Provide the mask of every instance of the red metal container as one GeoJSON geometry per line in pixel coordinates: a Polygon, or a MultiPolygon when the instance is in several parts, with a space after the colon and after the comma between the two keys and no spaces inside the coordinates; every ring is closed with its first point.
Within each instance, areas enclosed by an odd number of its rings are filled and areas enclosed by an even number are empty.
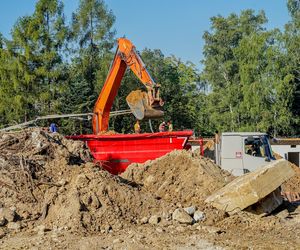
{"type": "Polygon", "coordinates": [[[194,132],[189,130],[187,131],[164,132],[154,133],[132,134],[100,135],[88,135],[68,136],[69,139],[85,141],[91,152],[96,162],[100,162],[103,167],[113,174],[118,174],[122,172],[132,163],[142,163],[148,160],[152,160],[162,156],[170,152],[175,149],[183,149],[187,147],[187,142],[189,138],[194,132]]]}

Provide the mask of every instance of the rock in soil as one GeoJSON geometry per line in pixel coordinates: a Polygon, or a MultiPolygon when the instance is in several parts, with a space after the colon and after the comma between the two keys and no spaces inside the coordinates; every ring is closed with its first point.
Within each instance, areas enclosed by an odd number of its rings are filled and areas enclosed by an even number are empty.
{"type": "Polygon", "coordinates": [[[21,225],[20,222],[9,222],[7,225],[7,227],[8,229],[17,231],[21,229],[21,225]]]}
{"type": "Polygon", "coordinates": [[[4,218],[5,219],[9,222],[13,222],[15,220],[16,216],[16,215],[15,211],[7,208],[0,208],[0,218],[4,218]]]}
{"type": "Polygon", "coordinates": [[[196,208],[195,206],[189,206],[191,207],[187,207],[183,209],[191,216],[193,216],[194,212],[195,214],[196,208]]]}
{"type": "Polygon", "coordinates": [[[150,217],[148,222],[150,223],[148,224],[156,225],[161,221],[161,217],[157,216],[158,215],[154,215],[150,217]]]}
{"type": "Polygon", "coordinates": [[[195,222],[204,221],[205,219],[205,213],[201,211],[198,210],[194,213],[193,218],[195,222]]]}
{"type": "Polygon", "coordinates": [[[190,224],[190,226],[193,222],[193,219],[185,210],[181,208],[177,208],[173,213],[172,216],[173,220],[174,220],[182,224],[190,224]]]}
{"type": "Polygon", "coordinates": [[[1,218],[0,216],[0,226],[5,226],[7,224],[7,220],[2,216],[1,218]]]}
{"type": "Polygon", "coordinates": [[[33,249],[37,248],[52,249],[97,249],[101,246],[108,248],[128,249],[129,245],[132,249],[204,249],[223,249],[247,249],[251,246],[257,246],[261,249],[294,249],[300,245],[299,237],[294,236],[300,234],[298,208],[290,209],[288,219],[282,219],[275,216],[260,217],[247,212],[240,212],[231,216],[203,202],[213,192],[221,188],[233,179],[231,175],[221,169],[208,159],[194,155],[189,152],[176,150],[158,159],[141,164],[133,164],[120,176],[114,176],[103,170],[100,164],[95,164],[91,159],[89,151],[84,142],[68,140],[59,134],[51,134],[37,127],[14,132],[0,133],[0,207],[16,212],[9,219],[11,224],[0,227],[1,249],[33,249]],[[193,216],[203,218],[203,212],[205,220],[201,220],[201,227],[187,225],[192,223],[193,218],[182,209],[192,206],[198,207],[193,216]],[[171,217],[179,206],[186,220],[177,219],[188,224],[181,224],[171,217]],[[148,226],[148,219],[154,215],[161,215],[163,219],[157,226],[148,226]],[[51,229],[51,233],[45,233],[46,228],[51,229]],[[34,229],[41,233],[33,233],[34,229]],[[116,246],[112,246],[113,241],[116,246]]]}

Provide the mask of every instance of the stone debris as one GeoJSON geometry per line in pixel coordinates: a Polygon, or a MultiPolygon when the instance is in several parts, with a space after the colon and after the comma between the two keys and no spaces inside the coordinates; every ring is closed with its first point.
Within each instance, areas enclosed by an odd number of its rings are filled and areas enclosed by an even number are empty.
{"type": "Polygon", "coordinates": [[[172,215],[172,219],[182,224],[187,224],[191,225],[193,223],[193,219],[185,210],[181,208],[177,208],[173,213],[172,215]]]}
{"type": "Polygon", "coordinates": [[[7,219],[6,221],[5,217],[1,216],[3,217],[0,217],[0,227],[6,225],[7,223],[7,219]]]}
{"type": "Polygon", "coordinates": [[[113,240],[113,244],[116,244],[124,242],[122,241],[124,240],[118,238],[113,240]]]}
{"type": "Polygon", "coordinates": [[[197,210],[198,211],[195,211],[194,215],[193,213],[193,218],[195,222],[197,222],[204,221],[205,219],[205,213],[201,211],[197,210]]]}
{"type": "Polygon", "coordinates": [[[6,220],[7,222],[11,222],[15,221],[16,215],[15,211],[11,209],[7,208],[0,208],[0,218],[2,218],[6,220]]]}
{"type": "Polygon", "coordinates": [[[196,210],[196,207],[194,206],[189,206],[191,207],[187,207],[183,209],[191,216],[193,216],[196,210]]]}
{"type": "MultiPolygon", "coordinates": [[[[283,202],[277,187],[291,174],[289,169],[271,168],[252,179],[249,185],[239,189],[239,184],[247,182],[238,181],[233,184],[228,184],[235,178],[227,172],[221,169],[208,159],[196,155],[190,152],[176,150],[160,158],[140,164],[133,164],[120,176],[114,176],[102,169],[100,165],[92,162],[89,151],[83,142],[68,140],[58,134],[51,134],[39,129],[27,129],[18,132],[0,133],[0,238],[4,249],[12,248],[9,239],[15,235],[21,239],[25,234],[33,238],[29,245],[23,245],[17,241],[15,249],[54,248],[75,248],[81,243],[88,244],[83,237],[91,237],[90,243],[97,239],[104,240],[103,247],[107,249],[135,247],[139,249],[157,249],[166,246],[179,238],[189,240],[188,235],[205,235],[218,242],[221,238],[227,240],[239,236],[239,244],[242,244],[247,234],[260,232],[266,234],[275,230],[277,236],[294,217],[297,222],[297,209],[293,208],[291,213],[282,213],[277,216],[256,216],[267,211],[269,212],[283,202]],[[222,208],[238,203],[237,198],[242,199],[251,188],[257,193],[252,205],[244,204],[245,210],[230,215],[222,208]],[[214,202],[224,201],[222,206],[215,208],[204,200],[223,190],[228,190],[214,202]],[[78,242],[66,242],[66,235],[79,238],[78,242]],[[165,237],[157,243],[157,237],[165,237]],[[225,197],[230,191],[232,196],[225,197]],[[280,224],[283,219],[286,224],[280,224]]],[[[197,244],[190,249],[199,249],[197,244]]],[[[295,239],[294,246],[298,245],[295,239]]],[[[187,249],[190,245],[184,245],[187,249]]]]}
{"type": "Polygon", "coordinates": [[[45,235],[44,234],[47,230],[45,225],[40,225],[36,227],[35,230],[37,233],[37,234],[41,235],[45,235]]]}
{"type": "Polygon", "coordinates": [[[7,224],[7,228],[11,230],[16,230],[17,231],[21,229],[21,223],[19,222],[10,222],[7,224]]]}
{"type": "Polygon", "coordinates": [[[154,215],[150,217],[148,222],[150,223],[148,224],[156,225],[161,221],[161,217],[157,216],[158,215],[154,215]]]}
{"type": "Polygon", "coordinates": [[[142,223],[140,224],[147,224],[148,222],[148,218],[147,217],[143,217],[140,222],[142,223]]]}
{"type": "MultiPolygon", "coordinates": [[[[242,210],[260,201],[275,190],[284,182],[293,176],[295,172],[293,170],[288,162],[288,161],[282,159],[273,162],[253,172],[244,175],[237,178],[224,187],[219,190],[207,198],[206,202],[211,204],[215,207],[230,213],[234,213],[238,211],[242,210]]],[[[272,205],[264,208],[264,212],[269,213],[281,204],[281,202],[274,202],[276,203],[268,202],[272,205]]]]}
{"type": "Polygon", "coordinates": [[[0,228],[0,239],[4,237],[6,234],[6,232],[2,229],[4,228],[0,228]]]}

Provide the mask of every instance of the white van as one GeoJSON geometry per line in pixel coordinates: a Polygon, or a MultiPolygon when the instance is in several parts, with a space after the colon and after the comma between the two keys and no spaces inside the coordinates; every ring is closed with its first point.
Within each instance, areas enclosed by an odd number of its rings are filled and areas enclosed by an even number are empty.
{"type": "Polygon", "coordinates": [[[239,176],[252,171],[267,164],[271,161],[275,159],[272,154],[271,148],[267,134],[263,133],[253,132],[226,132],[221,134],[220,140],[220,144],[216,144],[215,151],[215,155],[216,163],[224,169],[230,172],[235,176],[239,176]]]}

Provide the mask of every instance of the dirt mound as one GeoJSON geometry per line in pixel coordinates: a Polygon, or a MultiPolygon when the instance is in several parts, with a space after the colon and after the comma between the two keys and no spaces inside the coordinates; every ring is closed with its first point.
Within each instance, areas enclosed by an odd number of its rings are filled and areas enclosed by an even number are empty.
{"type": "MultiPolygon", "coordinates": [[[[290,163],[291,167],[294,169],[295,173],[295,175],[291,178],[282,184],[282,191],[285,192],[299,193],[300,195],[300,168],[294,164],[292,163],[290,163]]],[[[278,154],[274,152],[273,153],[274,157],[277,159],[282,159],[283,157],[278,154]]]]}
{"type": "MultiPolygon", "coordinates": [[[[212,160],[215,160],[215,154],[214,147],[215,145],[214,140],[208,140],[204,143],[203,148],[203,156],[212,160]]],[[[202,149],[198,148],[197,149],[193,151],[194,155],[196,155],[200,156],[201,154],[201,150],[202,149]]]]}
{"type": "MultiPolygon", "coordinates": [[[[282,249],[299,245],[296,235],[299,231],[299,213],[296,208],[279,211],[277,217],[271,216],[263,218],[244,212],[230,216],[203,203],[204,199],[213,192],[223,186],[233,178],[230,174],[224,171],[207,159],[185,151],[174,151],[167,155],[153,161],[149,161],[144,164],[132,164],[122,176],[113,176],[91,161],[89,151],[82,142],[67,140],[59,134],[50,134],[40,129],[28,129],[20,132],[0,134],[0,227],[1,249],[62,248],[94,249],[104,246],[116,249],[125,248],[144,248],[155,249],[175,247],[181,244],[187,248],[192,247],[190,236],[196,237],[192,243],[199,242],[199,237],[208,238],[211,242],[232,248],[247,248],[252,245],[264,245],[266,250],[275,245],[282,249]],[[193,224],[183,222],[188,212],[194,219],[193,224]],[[199,219],[196,223],[196,213],[199,219]]],[[[199,245],[194,245],[197,250],[199,245]]]]}
{"type": "Polygon", "coordinates": [[[110,131],[101,131],[97,134],[100,135],[112,135],[119,134],[119,133],[113,130],[108,130],[110,131]]]}
{"type": "Polygon", "coordinates": [[[222,169],[206,158],[193,156],[189,151],[178,151],[176,150],[158,159],[141,164],[131,164],[121,176],[126,179],[138,184],[141,185],[143,190],[156,195],[158,197],[168,202],[179,203],[184,206],[196,205],[199,207],[203,207],[205,198],[213,192],[227,184],[233,178],[230,174],[222,169]]]}
{"type": "Polygon", "coordinates": [[[89,152],[83,142],[67,140],[59,134],[50,134],[40,129],[30,129],[20,132],[2,134],[0,138],[1,153],[0,158],[0,208],[9,209],[15,214],[11,222],[20,222],[20,227],[31,228],[41,225],[51,228],[65,227],[69,230],[76,232],[105,231],[121,228],[127,223],[136,223],[145,216],[170,210],[170,206],[156,199],[150,194],[140,192],[138,187],[134,187],[119,177],[110,174],[91,162],[89,152]]]}
{"type": "Polygon", "coordinates": [[[49,207],[45,221],[42,223],[48,225],[52,228],[55,227],[67,227],[73,231],[80,232],[102,231],[116,230],[120,229],[129,224],[136,224],[144,217],[148,217],[153,214],[166,212],[171,208],[163,202],[156,199],[151,195],[139,192],[138,188],[129,185],[120,178],[112,175],[98,167],[93,167],[90,163],[80,167],[74,168],[71,173],[72,175],[70,180],[66,186],[60,188],[56,187],[49,191],[48,199],[51,196],[51,201],[47,201],[49,207]]]}
{"type": "Polygon", "coordinates": [[[296,192],[300,193],[300,168],[294,164],[291,163],[291,165],[295,172],[295,175],[287,181],[284,184],[283,182],[282,188],[284,192],[296,192]]]}
{"type": "Polygon", "coordinates": [[[13,198],[22,203],[31,202],[36,203],[40,197],[41,193],[40,185],[52,185],[60,180],[62,175],[67,175],[70,170],[59,166],[70,165],[79,165],[91,159],[89,152],[83,143],[78,141],[72,143],[58,134],[49,134],[43,130],[35,129],[28,129],[21,132],[9,133],[0,134],[0,183],[1,187],[0,192],[1,197],[0,204],[6,201],[5,197],[13,198]]]}
{"type": "Polygon", "coordinates": [[[138,103],[144,99],[147,99],[147,93],[143,91],[139,90],[137,90],[130,92],[130,94],[126,97],[126,101],[129,103],[133,105],[137,105],[138,103]]]}

